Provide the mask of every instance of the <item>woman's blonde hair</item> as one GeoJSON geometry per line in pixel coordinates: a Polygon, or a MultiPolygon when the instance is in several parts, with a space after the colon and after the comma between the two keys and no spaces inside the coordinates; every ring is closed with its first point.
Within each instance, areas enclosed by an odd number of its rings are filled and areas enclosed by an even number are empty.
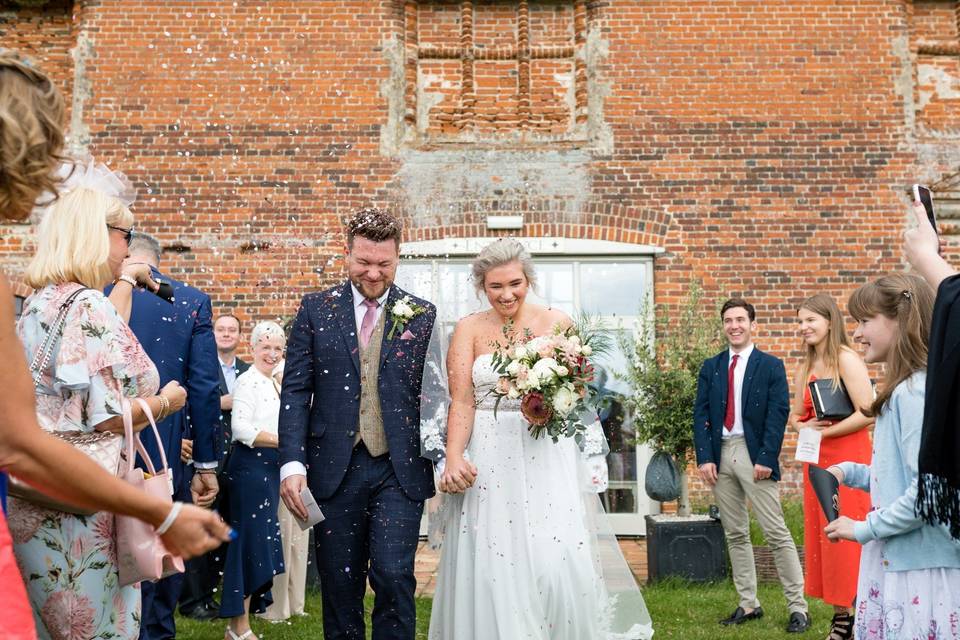
{"type": "Polygon", "coordinates": [[[479,253],[471,264],[471,277],[477,293],[481,293],[484,289],[486,274],[493,269],[515,261],[519,263],[530,287],[536,290],[537,277],[531,256],[524,246],[517,240],[513,238],[500,238],[486,245],[479,253]]]}
{"type": "Polygon", "coordinates": [[[91,288],[101,289],[113,279],[109,258],[110,252],[109,225],[126,229],[133,226],[133,214],[117,199],[91,189],[80,187],[60,196],[46,211],[37,231],[37,252],[26,270],[25,279],[26,285],[36,288],[67,282],[76,282],[91,288]]]}
{"type": "Polygon", "coordinates": [[[887,354],[884,378],[878,394],[869,410],[861,409],[865,416],[875,417],[881,412],[897,386],[915,372],[926,368],[930,328],[935,297],[934,291],[924,279],[916,275],[895,274],[882,277],[859,288],[852,294],[848,304],[849,313],[859,321],[882,315],[897,322],[898,330],[892,347],[887,354]]]}
{"type": "MultiPolygon", "coordinates": [[[[839,388],[841,382],[839,361],[841,352],[845,349],[853,351],[851,343],[846,331],[842,314],[834,298],[826,294],[817,294],[806,299],[798,308],[798,313],[805,309],[814,313],[826,319],[828,324],[828,331],[825,338],[826,344],[823,356],[824,362],[833,379],[833,388],[839,388]]],[[[816,345],[807,345],[803,373],[803,381],[807,380],[817,358],[816,345]]]]}
{"type": "Polygon", "coordinates": [[[55,199],[59,180],[56,170],[64,159],[61,153],[64,142],[63,125],[65,110],[63,97],[48,77],[14,52],[0,50],[0,218],[19,220],[29,215],[41,194],[48,192],[55,199]]]}

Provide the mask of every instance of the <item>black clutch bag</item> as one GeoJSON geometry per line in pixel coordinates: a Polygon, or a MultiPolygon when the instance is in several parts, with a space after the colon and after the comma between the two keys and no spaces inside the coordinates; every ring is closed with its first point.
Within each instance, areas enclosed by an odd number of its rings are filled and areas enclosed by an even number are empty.
{"type": "Polygon", "coordinates": [[[815,494],[827,520],[831,522],[835,520],[839,517],[839,482],[833,474],[826,470],[811,464],[808,468],[808,476],[815,494]]]}
{"type": "Polygon", "coordinates": [[[850,416],[856,411],[842,381],[838,387],[834,387],[834,380],[830,378],[812,380],[809,385],[813,405],[818,421],[831,421],[841,420],[850,416]]]}

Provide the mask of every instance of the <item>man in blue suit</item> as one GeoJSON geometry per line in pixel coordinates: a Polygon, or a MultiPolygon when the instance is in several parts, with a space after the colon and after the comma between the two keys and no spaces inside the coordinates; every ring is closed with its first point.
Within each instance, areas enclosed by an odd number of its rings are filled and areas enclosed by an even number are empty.
{"type": "Polygon", "coordinates": [[[315,530],[317,564],[321,582],[324,635],[328,640],[362,640],[365,636],[363,600],[368,574],[375,596],[372,618],[374,640],[412,640],[415,636],[414,561],[424,500],[434,495],[432,463],[421,457],[419,436],[421,380],[424,360],[437,311],[429,302],[417,299],[393,285],[399,258],[400,224],[395,218],[374,208],[359,211],[348,224],[346,259],[349,280],[333,288],[303,297],[288,343],[279,424],[281,496],[293,515],[307,519],[300,492],[308,485],[326,518],[315,530]]]}
{"type": "Polygon", "coordinates": [[[704,362],[699,374],[694,416],[694,435],[699,472],[704,482],[713,488],[728,546],[739,605],[729,617],[719,622],[724,625],[736,625],[762,617],[763,611],[757,598],[757,580],[749,530],[748,499],[771,548],[790,611],[787,632],[805,632],[811,624],[803,591],[803,574],[795,544],[784,520],[777,482],[780,477],[779,456],[789,411],[789,393],[784,365],[781,360],[754,347],[751,336],[757,329],[755,307],[741,299],[730,299],[722,306],[721,317],[729,348],[704,362]]]}
{"type": "MultiPolygon", "coordinates": [[[[162,248],[152,236],[136,232],[130,244],[128,262],[149,264],[154,280],[171,283],[173,290],[173,304],[148,291],[137,289],[134,293],[129,325],[158,369],[162,385],[174,379],[188,390],[187,410],[178,412],[158,423],[165,455],[172,470],[178,499],[206,507],[211,505],[219,490],[216,475],[219,444],[220,395],[217,353],[212,328],[212,314],[210,298],[199,290],[172,279],[158,271],[162,248]],[[192,439],[193,477],[188,466],[181,462],[181,442],[183,438],[192,439]]],[[[176,637],[174,612],[180,593],[183,576],[179,574],[155,583],[142,582],[142,604],[141,640],[168,640],[176,637]]],[[[159,465],[159,451],[154,438],[145,431],[141,441],[152,459],[159,465]]]]}

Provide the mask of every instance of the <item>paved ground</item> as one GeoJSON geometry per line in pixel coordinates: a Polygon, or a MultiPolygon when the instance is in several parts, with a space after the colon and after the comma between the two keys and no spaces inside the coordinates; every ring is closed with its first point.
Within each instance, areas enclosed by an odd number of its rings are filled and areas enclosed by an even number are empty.
{"type": "MultiPolygon", "coordinates": [[[[431,597],[434,593],[436,569],[439,558],[439,552],[431,550],[425,542],[421,542],[417,554],[415,569],[417,581],[417,597],[431,597]]],[[[642,539],[620,539],[619,543],[624,555],[634,574],[641,584],[645,583],[647,576],[646,541],[642,539]]]]}

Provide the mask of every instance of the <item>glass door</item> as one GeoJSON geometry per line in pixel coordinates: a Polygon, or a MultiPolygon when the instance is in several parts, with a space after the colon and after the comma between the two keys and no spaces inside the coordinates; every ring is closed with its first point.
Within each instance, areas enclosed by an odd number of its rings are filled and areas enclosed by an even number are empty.
{"type": "MultiPolygon", "coordinates": [[[[602,327],[614,337],[620,331],[632,331],[644,299],[652,285],[652,258],[645,256],[616,257],[583,255],[536,257],[538,282],[537,291],[530,294],[530,301],[559,308],[574,317],[582,312],[598,319],[602,327]]],[[[608,490],[600,495],[615,531],[618,535],[641,535],[645,532],[643,517],[651,512],[651,502],[639,484],[651,454],[647,447],[634,444],[632,418],[624,411],[623,398],[629,388],[618,376],[626,370],[625,357],[618,345],[609,355],[597,359],[598,381],[609,401],[600,416],[610,448],[607,459],[610,481],[608,490]]],[[[399,286],[435,304],[438,310],[438,321],[449,339],[458,318],[489,307],[482,294],[478,297],[470,279],[470,259],[466,257],[424,257],[422,253],[415,258],[405,258],[401,262],[396,281],[399,286]]]]}

